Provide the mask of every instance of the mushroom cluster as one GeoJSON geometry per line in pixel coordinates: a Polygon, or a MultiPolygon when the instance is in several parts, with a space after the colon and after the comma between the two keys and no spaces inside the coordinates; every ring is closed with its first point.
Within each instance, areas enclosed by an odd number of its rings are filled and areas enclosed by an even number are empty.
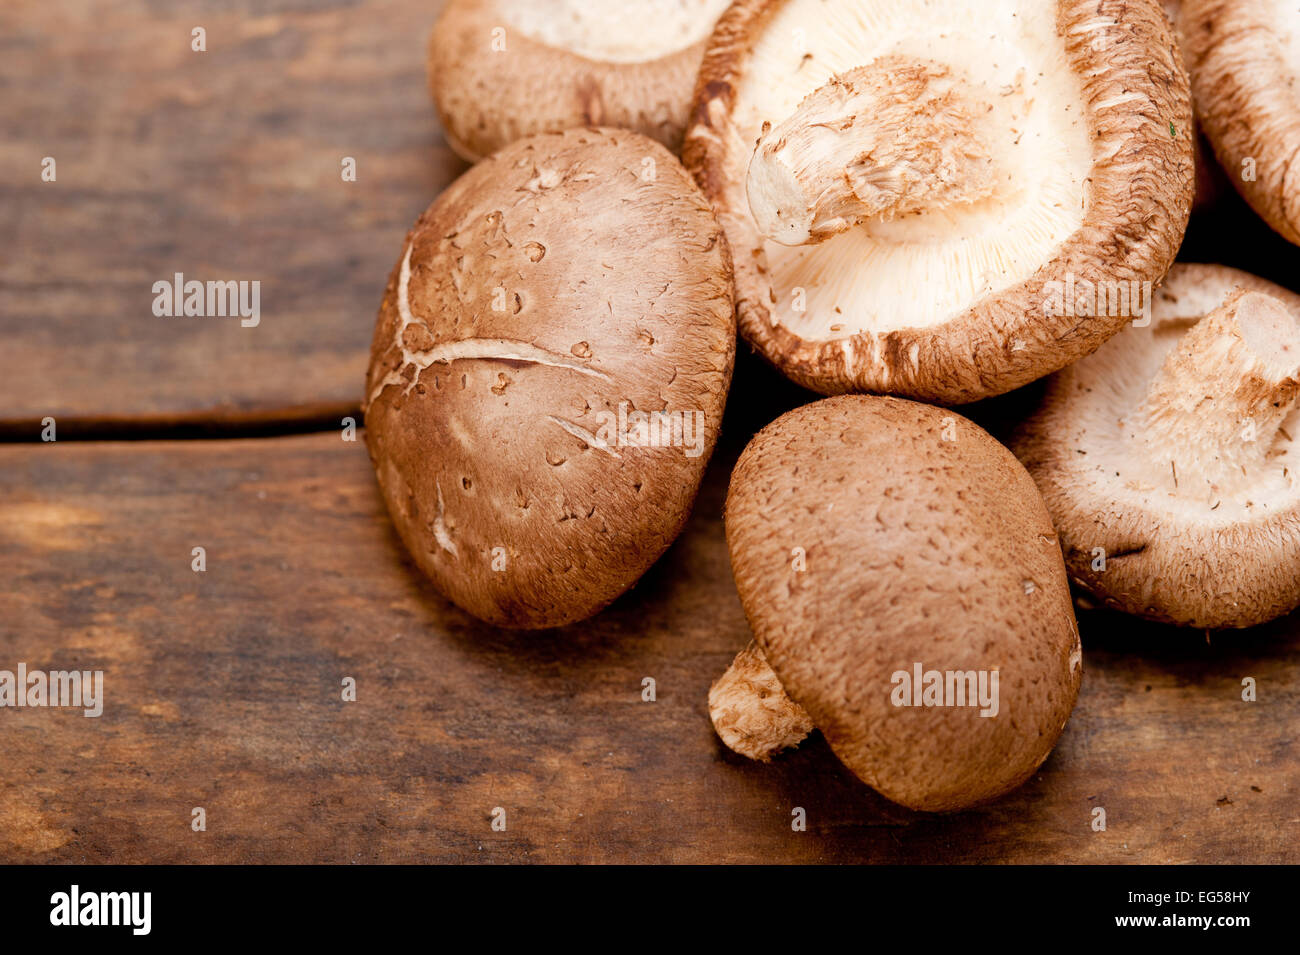
{"type": "Polygon", "coordinates": [[[589,617],[631,586],[682,530],[716,439],[731,376],[737,330],[771,365],[824,398],[790,411],[753,437],[731,476],[724,526],[736,587],[754,638],[709,692],[710,718],[729,749],[764,762],[818,729],[845,766],[884,796],[914,810],[951,812],[995,798],[1022,784],[1045,762],[1067,722],[1081,686],[1082,652],[1069,582],[1113,608],[1163,622],[1210,628],[1251,626],[1300,606],[1300,484],[1290,443],[1300,431],[1300,295],[1223,266],[1175,266],[1194,197],[1193,87],[1202,126],[1225,165],[1259,166],[1242,192],[1282,235],[1300,240],[1292,123],[1300,20],[1259,1],[895,0],[648,0],[619,6],[564,0],[449,0],[429,42],[429,83],[450,144],[475,165],[430,206],[408,235],[379,309],[366,388],[367,445],[393,522],[416,563],[451,601],[495,626],[549,628],[589,617]],[[1001,394],[1051,374],[1041,407],[1020,424],[1010,450],[949,406],[1001,394]]]}

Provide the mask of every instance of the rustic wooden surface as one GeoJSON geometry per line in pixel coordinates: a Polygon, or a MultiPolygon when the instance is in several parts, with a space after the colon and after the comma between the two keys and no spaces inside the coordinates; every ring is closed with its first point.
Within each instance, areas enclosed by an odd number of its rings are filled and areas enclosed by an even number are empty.
{"type": "Polygon", "coordinates": [[[0,219],[5,227],[0,257],[0,373],[0,434],[34,434],[41,417],[56,416],[71,432],[172,426],[194,421],[257,425],[270,418],[331,419],[358,404],[375,313],[407,228],[441,189],[465,168],[442,141],[426,87],[423,47],[440,5],[439,0],[181,0],[6,0],[0,7],[0,219]],[[152,286],[177,272],[191,279],[261,281],[261,324],[243,329],[236,318],[155,318],[152,286]],[[193,27],[207,30],[207,53],[190,51],[193,27]],[[57,182],[40,181],[42,158],[57,160],[57,182]],[[358,181],[341,181],[344,156],[357,159],[358,181]]]}
{"type": "Polygon", "coordinates": [[[1079,704],[1055,753],[1032,782],[995,805],[949,817],[926,817],[893,806],[851,778],[819,738],[764,767],[723,751],[706,716],[706,689],[749,635],[729,574],[720,516],[726,477],[744,433],[733,430],[714,465],[685,536],[630,594],[587,624],[535,634],[492,631],[445,603],[410,566],[384,515],[364,449],[334,433],[237,441],[8,445],[0,455],[0,667],[103,669],[107,703],[100,719],[56,709],[0,709],[5,771],[0,778],[0,861],[158,862],[551,861],[1172,862],[1297,861],[1300,827],[1294,660],[1300,649],[1296,620],[1215,639],[1104,615],[1083,617],[1086,675],[1079,704]],[[1260,702],[1240,702],[1241,677],[1256,677],[1260,702]],[[341,702],[341,679],[357,678],[358,702],[341,702]],[[207,809],[208,832],[189,830],[194,806],[207,809]],[[207,573],[189,569],[195,545],[207,548],[207,573]],[[792,832],[790,812],[807,809],[808,832],[792,832]],[[658,701],[641,702],[641,680],[657,680],[658,701]],[[490,812],[505,807],[508,830],[491,831],[490,812]],[[1107,832],[1089,828],[1096,806],[1107,810],[1107,832]]]}

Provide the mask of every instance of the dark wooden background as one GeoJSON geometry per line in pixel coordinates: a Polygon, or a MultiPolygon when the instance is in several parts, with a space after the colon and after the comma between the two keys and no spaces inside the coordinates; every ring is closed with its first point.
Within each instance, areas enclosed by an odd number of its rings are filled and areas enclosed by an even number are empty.
{"type": "MultiPolygon", "coordinates": [[[[482,861],[1171,862],[1297,861],[1300,851],[1298,620],[1209,637],[1101,613],[1082,614],[1086,674],[1078,706],[1055,753],[1027,786],[992,806],[941,818],[910,813],[878,797],[843,770],[819,737],[764,767],[721,748],[706,717],[707,687],[749,637],[728,569],[720,512],[730,468],[749,435],[781,412],[811,398],[742,353],[721,443],[687,532],[635,589],[591,622],[533,635],[491,630],[447,604],[413,569],[387,521],[362,444],[341,439],[338,419],[357,412],[374,312],[408,224],[463,166],[443,144],[424,90],[423,45],[437,5],[414,0],[185,2],[8,0],[0,9],[0,439],[0,668],[104,669],[107,702],[101,719],[59,709],[0,709],[0,862],[482,861]],[[262,323],[153,317],[151,284],[172,275],[262,280],[262,323]],[[40,443],[39,420],[55,416],[61,441],[40,443]],[[208,53],[189,52],[190,28],[207,28],[208,53]],[[357,157],[359,182],[340,181],[341,157],[357,157]],[[58,183],[40,182],[40,159],[57,158],[58,183]],[[1239,700],[1244,676],[1258,680],[1259,702],[1239,700]],[[192,547],[207,548],[207,573],[190,570],[192,547]],[[343,678],[358,680],[358,702],[340,701],[343,678]],[[207,832],[190,831],[191,809],[206,809],[207,832]],[[807,809],[808,831],[791,831],[792,808],[807,809]],[[641,702],[644,677],[657,680],[658,701],[641,702]],[[490,829],[493,807],[507,809],[507,831],[490,829]],[[1107,810],[1107,831],[1090,828],[1097,806],[1107,810]]],[[[1193,223],[1185,258],[1235,263],[1297,288],[1296,256],[1231,196],[1193,223]]],[[[1033,388],[970,411],[999,434],[1033,398],[1033,388]]]]}
{"type": "Polygon", "coordinates": [[[440,4],[410,0],[167,0],[7,0],[0,8],[0,205],[5,211],[5,249],[0,264],[0,311],[7,340],[0,356],[0,427],[12,433],[49,414],[112,435],[116,427],[151,428],[220,421],[230,425],[334,417],[356,404],[377,302],[405,231],[440,189],[466,167],[440,139],[427,91],[422,48],[440,4]],[[152,284],[177,272],[196,279],[260,280],[262,324],[242,329],[238,320],[154,317],[152,284]],[[39,164],[45,155],[56,158],[58,182],[41,182],[39,164]],[[191,29],[207,30],[207,53],[191,52],[191,29]],[[342,159],[357,159],[358,181],[341,180],[342,159]]]}

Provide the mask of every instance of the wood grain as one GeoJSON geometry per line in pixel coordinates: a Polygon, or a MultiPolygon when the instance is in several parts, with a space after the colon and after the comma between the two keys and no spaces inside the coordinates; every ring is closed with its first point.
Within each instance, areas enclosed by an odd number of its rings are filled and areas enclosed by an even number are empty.
{"type": "Polygon", "coordinates": [[[440,190],[466,167],[443,143],[426,88],[424,44],[441,4],[435,0],[193,0],[170,4],[151,0],[7,0],[0,8],[0,188],[6,238],[0,264],[0,433],[34,435],[43,416],[56,416],[67,434],[167,427],[199,421],[255,425],[269,418],[324,420],[358,407],[375,313],[407,228],[440,190]],[[156,318],[152,285],[178,272],[188,279],[260,281],[260,325],[244,329],[237,318],[156,318]],[[350,156],[357,161],[357,182],[343,182],[341,161],[350,156]],[[191,51],[191,29],[207,30],[207,52],[191,51]],[[57,181],[41,181],[42,159],[55,158],[57,181]]]}
{"type": "Polygon", "coordinates": [[[1295,740],[1297,620],[1213,638],[1096,613],[1083,616],[1086,673],[1079,703],[1056,751],[1031,783],[994,805],[948,817],[925,817],[891,805],[849,776],[818,736],[766,766],[749,763],[720,747],[706,715],[707,688],[749,636],[730,576],[720,517],[726,479],[747,429],[731,427],[685,535],[634,590],[592,621],[563,630],[530,634],[491,630],[445,603],[412,569],[384,514],[363,447],[336,434],[198,442],[0,446],[0,667],[103,669],[107,708],[98,720],[62,709],[0,709],[0,861],[259,862],[1296,862],[1300,843],[1299,749],[1295,740]],[[1258,680],[1259,702],[1240,701],[1243,676],[1258,680]],[[207,573],[190,570],[192,547],[207,548],[207,573]],[[358,680],[358,702],[341,702],[341,680],[358,680]],[[807,809],[808,831],[791,831],[792,808],[807,809]],[[641,702],[642,679],[657,680],[658,701],[641,702]],[[507,831],[491,831],[493,807],[507,809],[507,831]],[[189,829],[195,806],[207,811],[207,832],[189,829]],[[1091,831],[1092,809],[1106,809],[1108,830],[1091,831]]]}

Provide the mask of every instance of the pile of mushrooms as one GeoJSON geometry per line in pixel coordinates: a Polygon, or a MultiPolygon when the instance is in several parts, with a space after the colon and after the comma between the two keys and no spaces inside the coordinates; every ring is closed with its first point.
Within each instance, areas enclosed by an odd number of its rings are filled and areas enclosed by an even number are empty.
{"type": "Polygon", "coordinates": [[[1292,126],[1300,16],[1250,0],[1081,4],[1059,0],[647,0],[618,6],[571,1],[449,0],[429,42],[429,84],[450,144],[476,165],[436,200],[408,233],[379,310],[366,389],[367,444],[391,518],[416,564],[452,602],[494,626],[558,627],[594,614],[637,581],[683,528],[717,438],[738,332],[775,368],[824,398],[784,414],[750,441],[731,477],[724,524],[735,583],[754,638],[710,691],[708,710],[722,742],[740,755],[765,762],[818,729],[849,770],[889,799],[918,811],[957,811],[1012,791],[1042,766],[1066,725],[1081,685],[1082,655],[1070,581],[1113,609],[1179,625],[1215,628],[1260,624],[1300,605],[1300,490],[1289,444],[1300,429],[1300,295],[1221,266],[1174,266],[1194,197],[1193,86],[1201,125],[1226,167],[1257,160],[1259,176],[1237,186],[1279,233],[1299,240],[1292,126]],[[1042,406],[1021,423],[1010,450],[947,406],[1001,394],[1051,374],[1042,406]]]}

